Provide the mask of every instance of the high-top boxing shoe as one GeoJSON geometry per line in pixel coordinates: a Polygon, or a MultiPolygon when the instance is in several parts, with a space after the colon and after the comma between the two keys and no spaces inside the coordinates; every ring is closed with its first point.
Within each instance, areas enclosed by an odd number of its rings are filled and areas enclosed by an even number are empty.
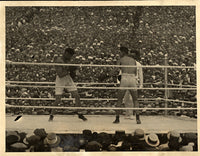
{"type": "Polygon", "coordinates": [[[120,122],[119,117],[117,114],[115,121],[112,122],[115,123],[119,123],[120,122]]]}
{"type": "Polygon", "coordinates": [[[137,115],[136,113],[136,122],[137,124],[141,124],[140,118],[138,113],[137,115]]]}

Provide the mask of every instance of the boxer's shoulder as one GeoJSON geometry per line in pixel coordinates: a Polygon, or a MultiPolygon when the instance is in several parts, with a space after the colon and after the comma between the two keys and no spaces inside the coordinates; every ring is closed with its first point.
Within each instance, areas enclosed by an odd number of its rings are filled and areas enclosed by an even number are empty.
{"type": "Polygon", "coordinates": [[[128,65],[132,64],[136,64],[136,60],[135,59],[128,56],[125,56],[121,58],[120,61],[121,65],[123,65],[130,64],[128,65]]]}

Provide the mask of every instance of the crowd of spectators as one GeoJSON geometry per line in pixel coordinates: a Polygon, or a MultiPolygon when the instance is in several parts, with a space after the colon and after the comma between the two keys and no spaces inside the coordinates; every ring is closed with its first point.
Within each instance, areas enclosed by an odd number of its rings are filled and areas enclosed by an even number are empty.
{"type": "MultiPolygon", "coordinates": [[[[132,6],[108,7],[102,7],[6,7],[6,60],[17,62],[33,62],[52,63],[55,57],[59,56],[67,46],[74,48],[76,52],[73,63],[90,64],[115,64],[119,57],[118,50],[119,45],[127,46],[130,49],[136,49],[141,52],[141,65],[165,65],[165,55],[168,55],[167,64],[174,66],[194,66],[196,63],[196,39],[195,8],[187,6],[165,7],[137,7],[132,6]],[[139,8],[140,14],[138,14],[138,9],[139,8]]],[[[55,81],[55,72],[53,66],[23,65],[6,65],[6,81],[18,81],[51,82],[55,81]]],[[[180,69],[168,68],[168,87],[184,87],[196,86],[196,71],[193,69],[180,69]]],[[[54,98],[54,88],[46,88],[6,87],[6,97],[49,98],[54,98]]],[[[144,87],[165,87],[164,69],[160,68],[144,68],[144,87]]],[[[103,74],[108,74],[112,68],[88,67],[80,67],[81,77],[75,77],[74,81],[78,83],[82,82],[86,83],[95,82],[99,82],[98,77],[103,74]]],[[[140,101],[140,107],[151,107],[155,108],[164,107],[164,101],[159,100],[159,98],[163,98],[165,94],[163,90],[142,90],[140,93],[140,98],[158,98],[155,102],[140,101]]],[[[78,89],[81,98],[116,98],[116,90],[97,90],[93,89],[89,90],[83,89],[78,89]]],[[[181,91],[170,91],[169,98],[176,100],[191,101],[196,102],[196,91],[179,90],[181,91]]],[[[51,105],[53,101],[10,100],[6,100],[6,103],[16,105],[51,105]]],[[[116,101],[81,101],[83,106],[89,106],[114,107],[116,101]]],[[[6,111],[12,113],[17,113],[21,112],[31,114],[47,113],[47,109],[9,109],[6,111]]],[[[196,104],[191,104],[176,102],[169,102],[169,107],[192,107],[196,108],[196,104]]],[[[186,115],[192,117],[196,117],[196,111],[169,111],[170,114],[186,115]]],[[[110,76],[104,83],[112,83],[116,82],[117,72],[115,77],[110,76]]],[[[163,114],[165,111],[143,111],[144,114],[163,114]]],[[[113,113],[113,110],[103,111],[92,111],[89,113],[113,113]]],[[[66,106],[72,106],[73,102],[66,101],[61,105],[66,106]]],[[[58,110],[58,113],[70,113],[70,110],[58,110]]],[[[68,93],[63,97],[71,97],[68,93]]]]}
{"type": "Polygon", "coordinates": [[[85,152],[94,151],[191,151],[197,151],[197,134],[193,133],[186,133],[182,134],[177,131],[173,130],[163,134],[147,133],[142,129],[135,129],[134,133],[128,134],[123,131],[115,131],[114,135],[104,132],[93,132],[87,129],[83,130],[81,134],[64,134],[48,133],[43,129],[35,129],[32,134],[28,134],[23,132],[13,131],[6,131],[6,151],[9,152],[72,152],[87,151],[85,152]]]}

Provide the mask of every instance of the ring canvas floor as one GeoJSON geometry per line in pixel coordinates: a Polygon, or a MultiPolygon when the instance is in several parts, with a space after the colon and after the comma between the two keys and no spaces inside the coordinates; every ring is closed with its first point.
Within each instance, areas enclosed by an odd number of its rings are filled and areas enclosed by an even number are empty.
{"type": "Polygon", "coordinates": [[[164,116],[141,116],[142,124],[136,124],[135,118],[132,120],[125,119],[124,116],[120,116],[120,124],[113,124],[115,117],[114,115],[86,115],[89,121],[84,121],[80,120],[77,116],[73,115],[56,115],[53,122],[48,121],[49,115],[23,115],[18,121],[14,121],[17,116],[13,115],[6,114],[6,130],[12,130],[21,132],[32,133],[37,128],[44,128],[47,132],[62,133],[81,133],[85,129],[89,129],[93,131],[100,132],[115,133],[116,130],[124,130],[128,134],[134,132],[135,129],[140,128],[144,129],[146,133],[166,133],[170,130],[176,130],[182,133],[189,133],[187,132],[197,133],[197,119],[186,117],[164,116]]]}

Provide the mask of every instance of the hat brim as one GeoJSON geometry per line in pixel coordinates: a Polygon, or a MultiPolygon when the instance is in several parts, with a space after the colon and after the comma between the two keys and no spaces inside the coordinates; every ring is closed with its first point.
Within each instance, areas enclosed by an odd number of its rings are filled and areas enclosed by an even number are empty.
{"type": "Polygon", "coordinates": [[[149,145],[153,147],[157,147],[160,143],[159,138],[155,144],[150,143],[148,140],[148,135],[146,135],[145,138],[145,142],[149,145]]]}
{"type": "Polygon", "coordinates": [[[141,138],[138,140],[142,141],[145,140],[145,137],[141,138]]]}
{"type": "Polygon", "coordinates": [[[59,136],[57,134],[57,142],[53,144],[48,144],[47,140],[47,138],[44,139],[44,144],[47,144],[52,148],[57,147],[60,143],[61,140],[59,136]]]}
{"type": "MultiPolygon", "coordinates": [[[[5,136],[7,137],[12,136],[16,136],[17,138],[17,142],[20,141],[20,134],[19,136],[16,132],[16,134],[10,134],[5,136]]],[[[8,133],[9,133],[9,132],[8,131],[8,133]]]]}
{"type": "Polygon", "coordinates": [[[24,150],[28,148],[28,146],[23,143],[21,143],[17,142],[19,143],[15,143],[9,146],[14,149],[24,150]],[[21,146],[20,147],[14,146],[17,144],[21,144],[21,146]]]}
{"type": "Polygon", "coordinates": [[[136,137],[138,140],[143,141],[145,140],[145,134],[144,137],[141,138],[137,136],[133,136],[136,137]]]}
{"type": "Polygon", "coordinates": [[[146,134],[144,134],[144,137],[139,137],[133,133],[132,136],[132,137],[136,137],[137,139],[141,141],[145,140],[146,134]]]}
{"type": "MultiPolygon", "coordinates": [[[[167,137],[169,141],[170,139],[170,133],[167,133],[167,137]]],[[[178,141],[179,143],[182,142],[182,138],[180,136],[178,141]]]]}
{"type": "Polygon", "coordinates": [[[23,139],[23,143],[26,145],[30,145],[29,144],[26,137],[23,139]]]}

